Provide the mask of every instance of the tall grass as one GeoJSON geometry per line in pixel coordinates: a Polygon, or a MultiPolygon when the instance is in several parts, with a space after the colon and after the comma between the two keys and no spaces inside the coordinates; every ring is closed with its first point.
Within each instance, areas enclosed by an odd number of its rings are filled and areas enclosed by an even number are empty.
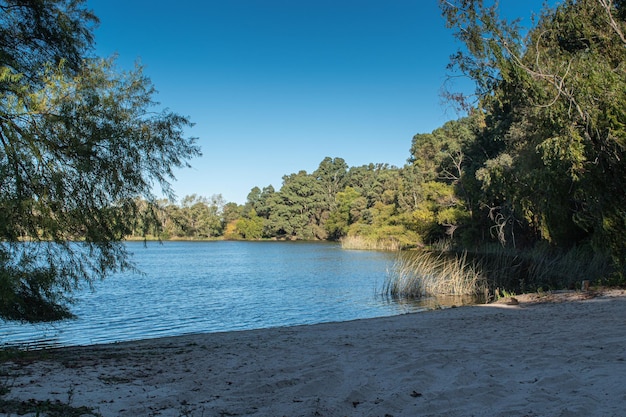
{"type": "Polygon", "coordinates": [[[483,248],[479,251],[469,253],[465,251],[456,254],[448,251],[422,251],[400,252],[384,284],[383,293],[393,297],[409,298],[430,297],[444,295],[477,295],[497,298],[500,293],[519,293],[543,290],[579,289],[583,280],[589,280],[594,285],[603,285],[614,271],[610,258],[594,251],[588,247],[576,247],[566,251],[558,250],[542,244],[530,249],[521,251],[507,249],[497,246],[483,248]]]}
{"type": "Polygon", "coordinates": [[[373,250],[396,251],[402,250],[403,246],[399,240],[392,238],[379,239],[360,236],[347,236],[341,239],[341,244],[343,249],[354,250],[373,250]]]}
{"type": "Polygon", "coordinates": [[[486,280],[477,264],[468,260],[467,254],[463,253],[455,256],[450,256],[442,252],[437,254],[427,251],[414,251],[410,252],[399,253],[385,282],[383,292],[394,297],[430,297],[444,295],[476,295],[484,293],[487,286],[486,280]]]}
{"type": "Polygon", "coordinates": [[[499,288],[514,292],[520,292],[535,291],[540,289],[547,290],[570,289],[579,288],[582,280],[588,280],[596,284],[603,284],[603,280],[610,276],[613,271],[612,264],[609,258],[587,247],[575,247],[565,251],[559,250],[543,245],[539,245],[531,249],[522,251],[515,251],[497,246],[484,248],[480,251],[474,252],[470,256],[478,262],[489,281],[489,285],[492,289],[499,288]]]}

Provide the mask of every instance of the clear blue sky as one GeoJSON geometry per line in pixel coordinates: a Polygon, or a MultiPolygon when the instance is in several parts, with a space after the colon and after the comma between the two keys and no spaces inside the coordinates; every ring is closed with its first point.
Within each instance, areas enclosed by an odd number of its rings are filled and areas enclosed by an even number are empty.
{"type": "MultiPolygon", "coordinates": [[[[156,0],[88,0],[87,4],[101,20],[96,36],[96,52],[103,57],[117,54],[119,68],[130,69],[138,59],[160,93],[156,97],[163,106],[190,118],[196,124],[187,134],[198,137],[204,156],[191,161],[193,168],[176,172],[177,180],[173,185],[179,198],[193,193],[204,196],[221,193],[226,200],[243,204],[251,187],[272,185],[279,190],[283,175],[304,170],[311,173],[326,156],[344,158],[350,167],[379,162],[402,166],[407,160],[413,134],[429,132],[458,115],[440,97],[449,57],[460,46],[446,28],[436,0],[181,0],[175,2],[156,0]]],[[[543,0],[501,0],[501,9],[509,17],[518,16],[529,26],[532,12],[539,12],[543,0]]]]}

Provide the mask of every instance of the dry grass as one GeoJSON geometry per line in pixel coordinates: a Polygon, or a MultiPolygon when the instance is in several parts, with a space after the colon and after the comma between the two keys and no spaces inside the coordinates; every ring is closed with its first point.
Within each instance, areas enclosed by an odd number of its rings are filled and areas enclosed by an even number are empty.
{"type": "Polygon", "coordinates": [[[399,253],[395,263],[387,278],[383,290],[387,295],[398,298],[410,298],[433,297],[444,295],[478,295],[487,300],[496,300],[504,295],[571,289],[579,289],[582,280],[588,280],[594,285],[606,285],[606,279],[611,273],[611,265],[607,258],[584,247],[571,249],[567,251],[558,251],[542,245],[528,250],[515,251],[498,248],[485,248],[479,252],[471,253],[465,252],[454,254],[447,251],[423,251],[399,253]]]}
{"type": "Polygon", "coordinates": [[[399,253],[385,283],[384,292],[392,297],[427,297],[445,295],[472,295],[483,294],[487,288],[486,280],[477,264],[468,261],[466,253],[455,256],[449,256],[443,253],[436,255],[427,251],[416,251],[407,253],[399,253]]]}
{"type": "Polygon", "coordinates": [[[393,238],[379,239],[369,238],[361,236],[347,236],[341,239],[341,244],[343,249],[354,250],[371,250],[394,251],[398,251],[402,249],[402,245],[398,240],[393,238]]]}

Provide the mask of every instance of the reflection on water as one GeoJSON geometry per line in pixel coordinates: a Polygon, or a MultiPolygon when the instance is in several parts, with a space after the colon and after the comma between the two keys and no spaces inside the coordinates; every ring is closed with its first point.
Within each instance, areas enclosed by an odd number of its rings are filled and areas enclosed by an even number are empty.
{"type": "Polygon", "coordinates": [[[442,295],[434,297],[411,298],[395,297],[388,295],[380,296],[388,302],[403,307],[409,312],[425,311],[457,307],[485,303],[481,297],[468,295],[442,295]]]}
{"type": "Polygon", "coordinates": [[[143,274],[117,274],[96,285],[95,291],[86,291],[78,295],[73,311],[79,318],[54,324],[28,325],[0,322],[0,345],[18,345],[28,348],[94,344],[178,335],[298,325],[395,315],[465,304],[473,301],[454,299],[397,300],[379,295],[394,258],[391,253],[342,250],[339,245],[324,243],[264,242],[180,242],[150,243],[147,248],[141,243],[132,242],[127,244],[143,274]]]}

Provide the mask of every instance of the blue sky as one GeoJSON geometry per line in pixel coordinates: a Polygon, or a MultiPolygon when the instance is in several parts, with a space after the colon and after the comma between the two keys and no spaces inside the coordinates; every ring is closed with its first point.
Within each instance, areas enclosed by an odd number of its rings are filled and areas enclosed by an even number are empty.
{"type": "MultiPolygon", "coordinates": [[[[226,201],[244,203],[251,187],[272,185],[279,190],[284,175],[304,170],[313,172],[325,156],[344,158],[350,167],[379,162],[402,166],[408,159],[412,135],[429,132],[459,115],[440,98],[449,57],[460,46],[446,28],[436,0],[180,0],[176,2],[156,0],[88,0],[87,4],[101,20],[96,36],[96,52],[103,57],[117,54],[120,69],[130,69],[140,60],[159,93],[156,98],[163,106],[190,118],[196,124],[187,134],[198,138],[204,155],[191,161],[193,168],[175,172],[178,180],[172,184],[179,198],[193,193],[203,196],[222,194],[226,201]]],[[[508,16],[519,16],[529,26],[532,12],[539,12],[543,0],[501,0],[501,10],[508,16]]]]}

